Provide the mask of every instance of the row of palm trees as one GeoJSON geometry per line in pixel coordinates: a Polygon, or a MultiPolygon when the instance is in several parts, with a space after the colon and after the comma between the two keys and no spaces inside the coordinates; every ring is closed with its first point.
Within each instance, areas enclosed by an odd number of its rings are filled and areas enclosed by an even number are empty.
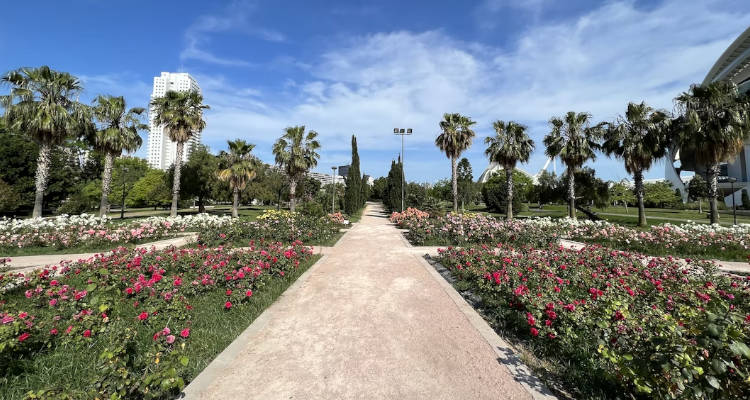
{"type": "MultiPolygon", "coordinates": [[[[750,135],[750,98],[739,92],[735,84],[727,80],[703,85],[694,85],[676,98],[676,115],[653,108],[644,103],[629,103],[625,112],[614,121],[593,123],[591,113],[570,111],[562,117],[554,117],[549,120],[550,131],[544,138],[545,154],[549,157],[559,157],[568,170],[567,192],[569,217],[575,218],[575,173],[588,161],[595,160],[598,150],[624,161],[625,170],[633,176],[639,212],[639,225],[646,226],[643,183],[643,173],[672,149],[680,148],[685,153],[693,153],[696,163],[706,166],[709,189],[711,223],[718,223],[717,201],[719,165],[734,158],[750,135]]],[[[506,172],[508,204],[512,204],[513,192],[512,172],[518,162],[527,162],[535,146],[526,132],[528,127],[513,121],[494,121],[495,135],[484,140],[487,147],[485,153],[491,161],[502,165],[506,172]]],[[[455,161],[471,144],[475,134],[471,127],[476,122],[459,114],[445,114],[440,124],[441,132],[434,143],[451,159],[454,205],[455,212],[458,203],[455,161]]],[[[507,219],[513,219],[512,207],[507,206],[507,219]]]]}
{"type": "MultiPolygon", "coordinates": [[[[134,152],[143,144],[139,132],[149,128],[141,121],[146,109],[140,107],[128,108],[124,98],[105,95],[97,96],[91,106],[80,103],[77,99],[83,89],[80,81],[70,73],[56,71],[46,66],[35,68],[21,68],[5,74],[0,81],[10,87],[10,94],[0,96],[0,106],[4,109],[3,122],[11,131],[27,133],[40,146],[35,179],[35,201],[32,217],[42,217],[44,192],[47,187],[51,150],[72,138],[83,139],[104,155],[100,216],[109,212],[109,200],[114,160],[124,152],[134,152]]],[[[153,99],[150,104],[156,125],[161,125],[169,138],[176,143],[176,152],[172,193],[171,215],[176,217],[180,193],[181,169],[185,144],[207,126],[202,114],[210,107],[203,103],[203,97],[196,91],[169,91],[162,97],[153,99]]],[[[297,184],[309,170],[317,165],[319,144],[316,131],[305,132],[305,126],[288,127],[272,147],[276,162],[290,177],[291,210],[295,208],[295,191],[297,184]]],[[[225,168],[217,171],[217,178],[228,181],[233,192],[233,216],[237,216],[239,194],[256,175],[257,160],[251,153],[255,146],[242,140],[229,141],[229,152],[223,154],[225,168]]]]}

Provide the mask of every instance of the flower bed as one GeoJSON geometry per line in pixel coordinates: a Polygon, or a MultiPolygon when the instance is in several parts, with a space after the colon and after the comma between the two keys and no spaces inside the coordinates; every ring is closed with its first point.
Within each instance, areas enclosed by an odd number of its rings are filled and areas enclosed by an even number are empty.
{"type": "Polygon", "coordinates": [[[310,249],[295,241],[290,247],[275,243],[252,243],[250,250],[212,249],[202,247],[151,252],[119,248],[113,255],[78,264],[69,264],[24,275],[7,273],[0,276],[0,285],[6,289],[0,296],[0,398],[74,398],[171,398],[238,334],[315,259],[310,249]]]}
{"type": "Polygon", "coordinates": [[[500,329],[524,341],[535,354],[546,361],[556,380],[563,381],[580,398],[672,398],[689,399],[750,398],[750,382],[750,281],[716,274],[714,266],[707,262],[680,262],[667,258],[655,258],[646,263],[643,255],[615,251],[596,246],[574,251],[551,247],[547,250],[515,249],[504,246],[494,250],[485,246],[466,249],[447,249],[438,259],[458,279],[456,286],[480,295],[485,316],[500,329]]]}
{"type": "Polygon", "coordinates": [[[343,216],[337,217],[326,216],[322,217],[315,217],[283,210],[281,211],[270,210],[265,212],[254,221],[235,220],[232,224],[224,227],[204,229],[199,233],[199,242],[214,245],[229,243],[240,246],[247,245],[248,238],[255,238],[276,241],[288,241],[301,240],[307,244],[326,245],[332,245],[334,240],[340,236],[339,229],[348,226],[348,222],[343,216]],[[347,223],[342,225],[338,222],[343,221],[347,223]]]}
{"type": "Polygon", "coordinates": [[[449,214],[443,217],[432,217],[427,219],[425,215],[414,212],[410,215],[400,215],[392,216],[391,220],[398,223],[401,228],[409,229],[405,236],[411,243],[417,245],[462,245],[476,243],[490,243],[494,242],[513,243],[520,243],[539,246],[543,246],[559,239],[554,221],[548,218],[522,220],[518,219],[509,221],[479,214],[449,214]]]}
{"type": "Polygon", "coordinates": [[[414,245],[461,245],[487,243],[523,244],[537,246],[545,246],[562,238],[600,244],[617,249],[638,251],[646,254],[658,256],[671,255],[688,258],[713,258],[731,261],[747,261],[750,254],[750,223],[729,227],[691,223],[679,225],[667,224],[653,226],[646,230],[640,230],[603,221],[541,218],[520,219],[509,221],[479,214],[449,214],[444,217],[428,217],[426,213],[415,209],[407,213],[393,213],[391,221],[408,230],[406,236],[414,245]]]}
{"type": "Polygon", "coordinates": [[[60,250],[74,248],[105,248],[112,245],[156,240],[176,235],[181,232],[208,229],[217,229],[232,223],[232,218],[202,214],[176,217],[152,217],[121,224],[115,223],[111,219],[94,217],[89,215],[73,216],[62,216],[50,219],[0,220],[0,254],[9,254],[20,249],[36,248],[60,250]]]}

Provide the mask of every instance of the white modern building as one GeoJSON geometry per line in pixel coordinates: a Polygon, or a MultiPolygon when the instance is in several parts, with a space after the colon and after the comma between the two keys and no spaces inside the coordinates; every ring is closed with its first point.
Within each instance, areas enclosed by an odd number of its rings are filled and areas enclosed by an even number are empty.
{"type": "MultiPolygon", "coordinates": [[[[701,84],[707,84],[718,81],[727,80],[736,84],[741,92],[750,92],[750,28],[748,28],[730,45],[715,63],[701,84]]],[[[741,204],[742,189],[750,191],[750,141],[746,141],[743,148],[733,161],[720,165],[720,176],[733,178],[737,181],[733,183],[720,182],[718,186],[726,204],[731,205],[733,195],[737,204],[741,204]]],[[[679,189],[683,196],[683,200],[687,202],[687,192],[686,177],[680,174],[684,172],[693,172],[706,176],[706,167],[697,163],[692,153],[684,149],[675,148],[670,151],[665,167],[665,177],[675,188],[679,189]]]]}
{"type": "MultiPolygon", "coordinates": [[[[171,141],[162,126],[158,126],[154,123],[155,115],[150,108],[149,115],[148,162],[151,167],[164,170],[169,168],[174,163],[176,156],[176,142],[171,141]]],[[[162,97],[169,91],[197,91],[199,94],[201,91],[195,79],[187,73],[179,73],[161,72],[161,75],[154,78],[153,90],[151,95],[151,99],[162,97]]],[[[201,135],[198,131],[190,140],[186,145],[183,155],[183,162],[187,161],[192,146],[200,143],[201,135]]]]}

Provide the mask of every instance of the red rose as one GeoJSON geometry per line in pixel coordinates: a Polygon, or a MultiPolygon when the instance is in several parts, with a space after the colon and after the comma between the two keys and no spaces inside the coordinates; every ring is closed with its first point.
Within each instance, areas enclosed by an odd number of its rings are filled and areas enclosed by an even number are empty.
{"type": "Polygon", "coordinates": [[[18,341],[21,342],[25,341],[30,335],[29,333],[25,332],[18,337],[18,341]]]}
{"type": "Polygon", "coordinates": [[[147,319],[148,317],[148,313],[146,312],[141,312],[143,313],[139,314],[137,318],[142,321],[147,319]]]}
{"type": "Polygon", "coordinates": [[[538,329],[537,329],[533,327],[532,327],[530,331],[533,337],[534,336],[538,336],[538,329]]]}
{"type": "Polygon", "coordinates": [[[50,330],[50,335],[54,335],[53,336],[58,334],[58,330],[54,328],[50,330]]]}
{"type": "Polygon", "coordinates": [[[180,334],[181,336],[181,337],[185,338],[189,337],[190,333],[190,329],[188,328],[186,328],[182,330],[180,334]]]}
{"type": "Polygon", "coordinates": [[[228,301],[227,301],[224,306],[225,306],[225,309],[230,309],[232,307],[232,303],[228,301]]]}
{"type": "Polygon", "coordinates": [[[246,296],[249,297],[253,296],[252,295],[252,290],[247,290],[246,292],[246,296]]]}
{"type": "Polygon", "coordinates": [[[91,336],[91,330],[88,329],[83,332],[83,336],[87,338],[91,336]]]}
{"type": "Polygon", "coordinates": [[[232,294],[232,290],[231,289],[227,289],[226,291],[226,295],[229,296],[232,294]]]}

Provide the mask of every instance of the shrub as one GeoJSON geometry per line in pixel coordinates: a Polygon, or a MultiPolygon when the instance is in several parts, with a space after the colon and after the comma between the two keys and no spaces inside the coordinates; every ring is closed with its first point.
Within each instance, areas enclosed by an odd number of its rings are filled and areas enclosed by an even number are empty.
{"type": "Polygon", "coordinates": [[[446,250],[439,259],[457,278],[481,297],[485,314],[499,326],[527,340],[535,354],[554,360],[550,364],[567,366],[560,376],[583,392],[580,398],[593,398],[595,393],[605,392],[605,397],[692,399],[712,399],[747,398],[750,393],[750,350],[747,345],[750,335],[750,280],[716,274],[715,266],[706,262],[680,262],[667,258],[653,259],[647,262],[639,255],[609,250],[596,246],[577,251],[550,248],[543,250],[498,245],[497,249],[478,248],[446,250]]]}
{"type": "MultiPolygon", "coordinates": [[[[507,197],[507,190],[505,174],[496,174],[490,178],[490,180],[483,185],[481,191],[485,204],[490,211],[502,213],[506,213],[507,197]]],[[[522,196],[517,193],[513,198],[513,209],[514,213],[520,213],[523,209],[522,200],[522,196]]],[[[516,182],[516,178],[514,176],[514,182],[516,182]]]]}

